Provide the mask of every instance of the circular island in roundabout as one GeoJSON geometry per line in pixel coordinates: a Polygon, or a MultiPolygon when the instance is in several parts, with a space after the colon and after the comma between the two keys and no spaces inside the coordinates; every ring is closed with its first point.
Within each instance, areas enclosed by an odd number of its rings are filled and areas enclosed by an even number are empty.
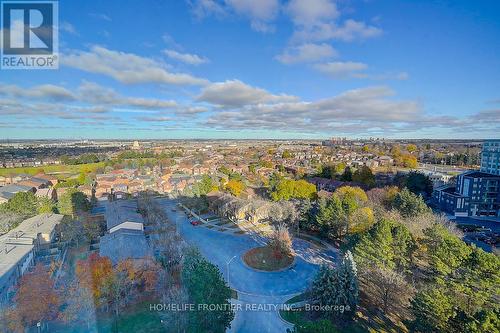
{"type": "Polygon", "coordinates": [[[270,272],[275,272],[284,270],[290,267],[294,262],[295,258],[292,252],[284,252],[279,250],[274,247],[268,245],[265,246],[253,248],[246,252],[243,256],[243,262],[249,267],[256,270],[270,272]]]}

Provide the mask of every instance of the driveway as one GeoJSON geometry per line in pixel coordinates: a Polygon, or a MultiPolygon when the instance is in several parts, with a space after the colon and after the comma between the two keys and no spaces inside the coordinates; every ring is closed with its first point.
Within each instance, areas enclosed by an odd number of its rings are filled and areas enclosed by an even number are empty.
{"type": "Polygon", "coordinates": [[[280,305],[289,298],[305,290],[310,284],[321,263],[334,261],[337,257],[337,252],[329,250],[322,250],[306,241],[294,238],[293,247],[297,255],[294,266],[289,269],[279,272],[259,272],[249,268],[242,261],[241,257],[246,251],[257,246],[262,246],[262,238],[255,235],[235,235],[220,232],[199,226],[192,226],[183,211],[175,206],[176,202],[170,199],[162,198],[157,200],[164,207],[169,219],[177,224],[180,234],[187,243],[198,247],[201,253],[211,262],[219,267],[229,285],[238,292],[238,300],[234,302],[241,304],[241,311],[237,311],[229,332],[285,332],[287,328],[292,328],[289,324],[281,320],[275,305],[280,305]],[[174,213],[171,208],[177,208],[174,213]]]}

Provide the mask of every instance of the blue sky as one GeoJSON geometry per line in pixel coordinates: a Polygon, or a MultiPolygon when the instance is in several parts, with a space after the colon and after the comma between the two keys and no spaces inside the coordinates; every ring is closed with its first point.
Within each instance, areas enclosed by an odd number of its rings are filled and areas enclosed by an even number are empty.
{"type": "Polygon", "coordinates": [[[332,136],[412,138],[499,138],[500,127],[500,1],[421,1],[279,0],[101,1],[60,0],[59,4],[60,66],[58,70],[0,70],[0,139],[40,138],[324,138],[332,136]]]}

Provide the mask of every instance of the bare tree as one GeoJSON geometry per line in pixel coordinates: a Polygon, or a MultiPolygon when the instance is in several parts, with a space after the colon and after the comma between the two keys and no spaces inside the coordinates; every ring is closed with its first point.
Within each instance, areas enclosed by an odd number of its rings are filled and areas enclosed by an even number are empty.
{"type": "Polygon", "coordinates": [[[405,306],[413,293],[413,289],[411,285],[407,283],[403,275],[392,270],[385,268],[375,266],[369,269],[367,279],[367,283],[371,289],[375,300],[374,303],[379,303],[382,307],[383,312],[386,313],[395,308],[405,306]]]}
{"type": "Polygon", "coordinates": [[[268,245],[272,248],[277,256],[290,256],[293,254],[292,241],[290,234],[287,227],[283,224],[279,224],[281,225],[276,226],[273,231],[270,237],[268,245]]]}

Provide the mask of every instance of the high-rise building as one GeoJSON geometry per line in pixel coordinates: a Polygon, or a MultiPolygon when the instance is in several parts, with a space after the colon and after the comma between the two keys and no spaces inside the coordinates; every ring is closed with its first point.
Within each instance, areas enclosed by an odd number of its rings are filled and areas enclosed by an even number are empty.
{"type": "Polygon", "coordinates": [[[496,175],[500,175],[500,139],[496,139],[494,140],[486,140],[483,145],[481,156],[481,171],[487,173],[496,175]]]}
{"type": "Polygon", "coordinates": [[[480,171],[471,170],[463,173],[457,176],[456,186],[451,185],[447,185],[437,188],[433,192],[433,200],[437,207],[444,211],[451,213],[458,217],[465,216],[481,216],[500,217],[500,139],[494,140],[487,140],[483,143],[483,147],[481,157],[481,167],[480,171]]]}

